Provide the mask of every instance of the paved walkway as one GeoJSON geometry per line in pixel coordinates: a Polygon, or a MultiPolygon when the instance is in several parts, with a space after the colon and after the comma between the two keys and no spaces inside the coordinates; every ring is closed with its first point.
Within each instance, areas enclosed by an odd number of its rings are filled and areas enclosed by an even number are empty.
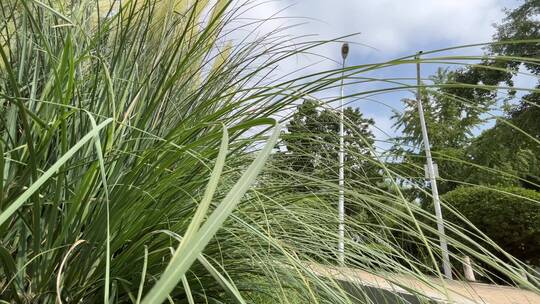
{"type": "Polygon", "coordinates": [[[433,277],[423,281],[417,278],[411,276],[388,274],[388,278],[378,275],[374,275],[362,270],[340,267],[330,268],[313,264],[309,266],[317,275],[331,278],[359,286],[365,286],[385,290],[394,293],[398,293],[408,295],[413,295],[407,289],[418,291],[435,302],[444,303],[483,304],[540,304],[540,294],[514,287],[476,283],[453,280],[443,280],[433,277]]]}

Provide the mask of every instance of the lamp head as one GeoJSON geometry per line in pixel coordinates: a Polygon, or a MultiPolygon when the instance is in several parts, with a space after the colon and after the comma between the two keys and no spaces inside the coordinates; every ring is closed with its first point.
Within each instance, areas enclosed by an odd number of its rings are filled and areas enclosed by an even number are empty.
{"type": "Polygon", "coordinates": [[[347,43],[343,43],[342,47],[341,48],[341,54],[344,61],[347,57],[349,52],[349,44],[347,43]]]}

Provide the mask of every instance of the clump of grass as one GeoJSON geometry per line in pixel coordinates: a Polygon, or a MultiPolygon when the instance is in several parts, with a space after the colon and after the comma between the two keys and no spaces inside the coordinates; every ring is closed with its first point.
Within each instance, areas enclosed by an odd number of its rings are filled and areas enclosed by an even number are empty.
{"type": "MultiPolygon", "coordinates": [[[[240,7],[221,0],[211,6],[209,1],[121,1],[112,6],[102,1],[5,1],[0,3],[0,70],[1,144],[0,173],[0,253],[3,276],[0,283],[2,297],[17,302],[150,303],[169,302],[239,302],[260,301],[332,303],[349,302],[351,297],[332,279],[319,277],[307,266],[312,262],[333,266],[337,219],[333,207],[338,187],[332,176],[326,179],[270,166],[263,167],[279,137],[279,122],[272,117],[303,98],[339,85],[343,69],[327,71],[287,81],[260,82],[279,62],[323,43],[317,41],[289,49],[287,40],[260,38],[241,44],[222,43],[226,26],[239,15],[240,7]],[[316,183],[321,187],[310,193],[289,192],[291,184],[316,183]]],[[[438,255],[433,216],[407,200],[398,190],[391,191],[366,185],[365,189],[347,188],[348,203],[370,210],[378,220],[370,225],[349,218],[347,226],[382,245],[373,247],[347,240],[349,265],[380,274],[389,269],[426,280],[426,274],[440,274],[436,266],[438,255]],[[431,260],[409,255],[391,232],[400,231],[430,253],[431,260]]],[[[343,77],[354,78],[369,70],[415,62],[407,57],[390,62],[349,68],[343,77]]],[[[511,268],[476,246],[466,245],[461,249],[515,276],[511,268]]],[[[371,159],[391,181],[399,175],[376,158],[371,159]]],[[[393,89],[411,88],[406,83],[393,89]]]]}

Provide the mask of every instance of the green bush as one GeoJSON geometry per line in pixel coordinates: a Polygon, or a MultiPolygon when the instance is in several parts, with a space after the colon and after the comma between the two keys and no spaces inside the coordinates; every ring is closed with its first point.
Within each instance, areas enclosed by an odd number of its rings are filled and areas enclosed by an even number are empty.
{"type": "MultiPolygon", "coordinates": [[[[473,224],[507,252],[519,259],[530,264],[540,265],[540,193],[535,191],[517,187],[497,188],[476,187],[462,187],[443,195],[442,199],[464,216],[473,224]]],[[[457,223],[464,222],[456,215],[446,211],[445,219],[457,223]]]]}

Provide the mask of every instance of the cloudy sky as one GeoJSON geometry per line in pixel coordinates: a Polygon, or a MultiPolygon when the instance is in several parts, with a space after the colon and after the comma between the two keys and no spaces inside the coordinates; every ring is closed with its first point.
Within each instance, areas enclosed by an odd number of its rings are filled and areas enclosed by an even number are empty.
{"type": "Polygon", "coordinates": [[[262,3],[252,11],[261,17],[268,17],[275,13],[282,17],[297,17],[297,19],[277,20],[272,25],[279,24],[308,22],[290,31],[302,34],[317,34],[320,38],[329,39],[353,33],[361,33],[351,40],[369,45],[377,49],[357,48],[356,53],[372,59],[383,57],[393,57],[421,49],[429,49],[454,45],[460,45],[482,41],[489,41],[494,31],[492,25],[504,17],[503,8],[512,8],[520,3],[516,0],[358,0],[275,0],[262,3]]]}
{"type": "MultiPolygon", "coordinates": [[[[276,0],[260,2],[249,12],[249,16],[255,18],[273,18],[260,29],[261,33],[278,27],[296,26],[286,30],[291,35],[299,35],[314,34],[308,39],[332,39],[354,33],[360,34],[345,39],[351,44],[351,51],[346,64],[353,65],[379,62],[413,54],[420,50],[432,50],[461,45],[489,42],[495,30],[493,24],[500,23],[504,16],[504,8],[515,8],[522,2],[515,0],[276,0]]],[[[377,96],[376,100],[362,100],[354,101],[353,105],[360,108],[368,117],[374,118],[380,131],[376,131],[377,137],[382,140],[387,136],[383,133],[395,135],[390,118],[393,109],[402,110],[400,99],[414,97],[411,93],[401,92],[377,96]]],[[[282,68],[283,74],[309,65],[308,71],[318,71],[338,67],[340,59],[340,43],[325,45],[315,51],[320,57],[299,56],[282,68]]],[[[381,70],[370,76],[383,78],[396,77],[415,77],[415,67],[411,65],[387,70],[381,70]]],[[[460,55],[482,55],[480,46],[456,51],[460,55]]],[[[435,72],[436,66],[426,66],[422,68],[422,77],[427,77],[435,72]]],[[[346,93],[353,93],[367,88],[347,86],[346,93]]],[[[336,89],[327,95],[340,94],[336,89]]]]}

